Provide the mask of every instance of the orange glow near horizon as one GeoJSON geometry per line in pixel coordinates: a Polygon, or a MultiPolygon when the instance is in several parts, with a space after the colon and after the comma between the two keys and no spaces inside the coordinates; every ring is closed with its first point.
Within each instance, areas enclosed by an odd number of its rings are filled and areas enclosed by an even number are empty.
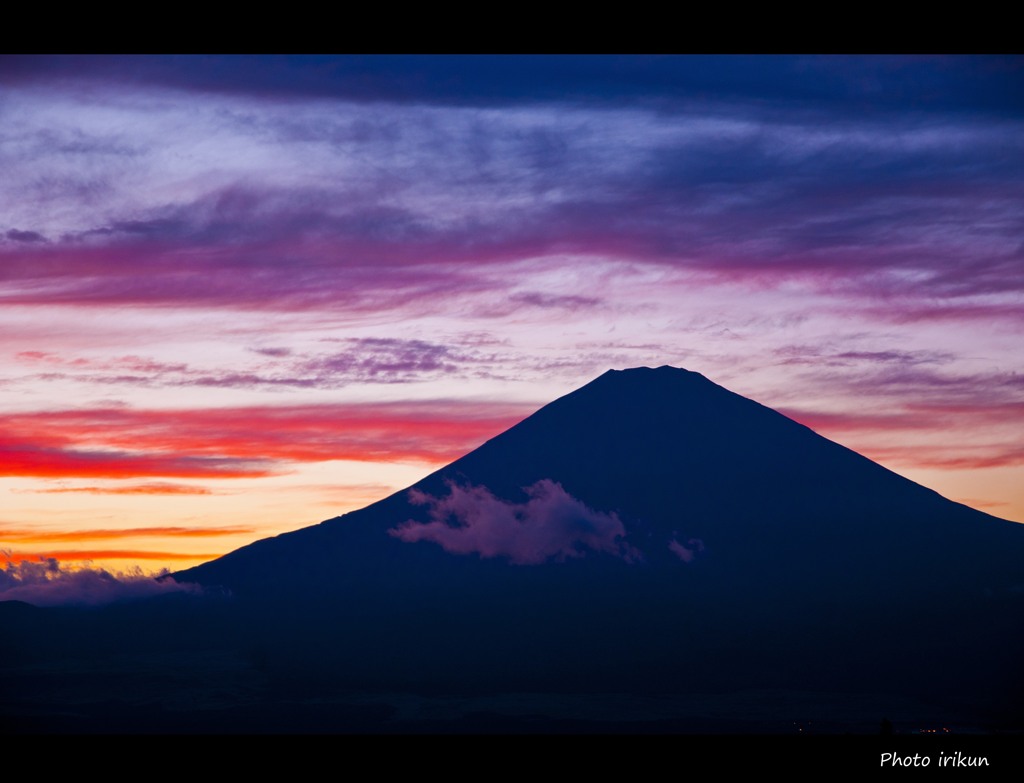
{"type": "Polygon", "coordinates": [[[3,557],[13,563],[32,562],[53,558],[61,563],[88,563],[101,567],[108,561],[193,561],[197,563],[220,557],[223,553],[187,553],[141,550],[84,549],[82,550],[67,550],[37,551],[29,553],[5,552],[3,557]]]}
{"type": "Polygon", "coordinates": [[[65,531],[46,531],[34,528],[15,529],[9,528],[0,528],[0,540],[34,543],[60,541],[83,541],[113,539],[132,537],[159,537],[163,538],[196,537],[204,538],[229,535],[250,534],[256,532],[256,528],[240,526],[220,527],[194,527],[190,528],[166,526],[159,527],[65,531]]]}
{"type": "Polygon", "coordinates": [[[428,402],[168,410],[101,408],[0,415],[0,486],[7,485],[10,501],[0,522],[0,549],[18,562],[53,557],[64,563],[88,563],[95,567],[121,568],[135,560],[171,570],[204,562],[258,539],[321,521],[314,508],[330,508],[329,517],[366,505],[421,477],[424,469],[446,463],[518,421],[532,409],[521,404],[428,402]],[[158,480],[167,478],[202,479],[202,485],[158,480]],[[338,470],[355,480],[337,484],[338,470]],[[208,543],[216,537],[219,550],[211,552],[208,543]],[[116,540],[121,547],[96,546],[116,540]]]}

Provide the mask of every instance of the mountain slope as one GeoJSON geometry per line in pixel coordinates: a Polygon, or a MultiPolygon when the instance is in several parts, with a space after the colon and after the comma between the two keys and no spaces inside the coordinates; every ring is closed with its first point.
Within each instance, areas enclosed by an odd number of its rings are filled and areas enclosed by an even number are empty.
{"type": "MultiPolygon", "coordinates": [[[[850,567],[911,566],[923,556],[950,577],[971,573],[988,587],[1010,587],[998,581],[1005,564],[1012,582],[1020,577],[1013,545],[1021,540],[1024,527],[988,516],[945,499],[765,407],[719,387],[699,374],[662,366],[610,372],[550,405],[409,489],[440,499],[451,494],[451,487],[482,487],[512,505],[527,501],[526,488],[549,479],[595,512],[616,513],[627,531],[623,541],[641,552],[646,565],[680,561],[668,545],[698,539],[723,567],[764,570],[765,559],[788,557],[788,568],[807,569],[811,559],[850,567]],[[986,559],[977,574],[970,570],[981,555],[986,559]]],[[[363,548],[351,556],[361,560],[378,555],[401,559],[403,550],[440,550],[427,539],[412,544],[387,534],[407,520],[426,521],[426,508],[411,503],[408,489],[363,509],[298,532],[267,540],[177,575],[180,580],[225,585],[237,591],[255,590],[283,566],[278,557],[303,560],[307,569],[336,556],[331,540],[351,537],[363,548]]],[[[448,555],[447,560],[477,555],[448,555]]]]}
{"type": "Polygon", "coordinates": [[[225,587],[251,617],[255,643],[278,661],[385,687],[483,687],[668,689],[770,687],[885,690],[970,699],[977,705],[1019,694],[1024,582],[1024,527],[953,503],[759,404],[721,388],[697,373],[664,367],[612,371],[558,400],[409,489],[343,517],[251,545],[174,578],[225,587]]]}

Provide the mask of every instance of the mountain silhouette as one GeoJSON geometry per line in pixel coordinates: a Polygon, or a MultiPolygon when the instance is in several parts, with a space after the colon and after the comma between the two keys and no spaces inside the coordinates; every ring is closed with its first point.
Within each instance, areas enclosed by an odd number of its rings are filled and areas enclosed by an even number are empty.
{"type": "Polygon", "coordinates": [[[942,726],[1020,730],[1024,697],[1024,527],[953,502],[694,372],[665,366],[607,372],[417,483],[361,510],[255,543],[169,578],[206,588],[98,608],[40,608],[0,601],[0,717],[11,731],[136,732],[359,732],[564,731],[775,732],[793,729],[795,718],[833,721],[831,731],[875,731],[888,715],[898,731],[915,730],[924,715],[941,716],[942,726]],[[436,718],[457,703],[466,705],[461,718],[436,718]],[[427,719],[410,709],[410,699],[430,705],[427,719]],[[627,721],[610,703],[642,716],[627,721]]]}
{"type": "Polygon", "coordinates": [[[216,560],[174,575],[175,580],[225,589],[268,630],[259,643],[269,656],[364,683],[485,687],[669,689],[775,687],[900,690],[984,705],[1019,693],[1024,581],[1024,527],[954,503],[773,411],[686,370],[665,366],[607,372],[409,488],[356,512],[241,548],[216,560]]]}

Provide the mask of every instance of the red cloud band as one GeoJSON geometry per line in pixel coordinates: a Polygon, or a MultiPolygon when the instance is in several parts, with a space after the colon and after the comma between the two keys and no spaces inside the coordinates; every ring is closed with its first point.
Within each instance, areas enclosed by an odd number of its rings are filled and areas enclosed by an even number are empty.
{"type": "Polygon", "coordinates": [[[20,554],[13,552],[4,554],[5,560],[13,564],[42,560],[53,559],[62,562],[72,562],[119,559],[128,560],[147,560],[170,561],[176,560],[191,561],[210,560],[221,556],[224,552],[216,553],[192,553],[162,552],[143,550],[119,550],[91,549],[89,550],[67,550],[43,552],[36,552],[20,554]]]}
{"type": "Polygon", "coordinates": [[[137,478],[155,476],[228,478],[263,476],[282,471],[281,462],[314,462],[334,460],[449,462],[522,419],[533,406],[492,403],[436,402],[169,410],[95,409],[0,415],[0,476],[137,478]]]}
{"type": "Polygon", "coordinates": [[[257,528],[242,526],[198,527],[164,526],[118,529],[90,529],[71,531],[48,531],[23,528],[0,528],[0,541],[11,542],[15,541],[44,542],[71,541],[75,542],[138,537],[210,537],[253,533],[257,528]]]}

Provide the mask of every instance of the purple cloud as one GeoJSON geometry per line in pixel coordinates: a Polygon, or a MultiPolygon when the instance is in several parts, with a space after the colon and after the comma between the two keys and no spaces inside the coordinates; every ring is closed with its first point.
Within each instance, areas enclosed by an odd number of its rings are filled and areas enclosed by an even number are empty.
{"type": "Polygon", "coordinates": [[[693,538],[689,539],[686,546],[680,543],[673,537],[668,544],[669,550],[679,557],[684,563],[691,563],[699,553],[704,551],[704,545],[702,539],[693,538]]]}
{"type": "MultiPolygon", "coordinates": [[[[285,110],[244,89],[227,110],[200,87],[210,71],[206,60],[132,59],[132,74],[154,68],[196,81],[187,122],[172,100],[160,111],[126,96],[118,113],[87,121],[70,98],[60,112],[42,112],[25,96],[25,138],[56,133],[60,155],[49,137],[10,156],[11,191],[36,206],[8,218],[63,240],[53,243],[7,242],[0,251],[3,298],[8,302],[212,306],[291,310],[315,307],[378,310],[384,305],[449,308],[453,298],[476,291],[517,290],[523,281],[498,282],[480,267],[554,256],[573,266],[585,255],[699,271],[709,280],[771,288],[796,275],[840,297],[875,303],[897,293],[908,300],[889,312],[1024,289],[1020,260],[1022,147],[1019,120],[954,112],[923,124],[917,111],[851,112],[830,101],[798,108],[708,99],[700,108],[679,104],[669,113],[610,104],[505,106],[487,116],[437,107],[386,103],[372,107],[296,103],[285,110]],[[166,196],[165,137],[157,119],[183,129],[175,150],[197,154],[195,185],[166,196]],[[116,176],[102,161],[127,144],[125,112],[141,118],[131,135],[132,177],[116,176]],[[267,161],[268,144],[290,170],[309,171],[300,183],[267,161]],[[68,180],[94,181],[99,189],[88,198],[69,189],[68,180]],[[205,172],[223,159],[225,169],[215,177],[205,172]]],[[[306,69],[289,60],[215,60],[236,74],[286,73],[297,94],[324,66],[351,87],[388,62],[394,77],[405,68],[465,68],[466,59],[363,62],[354,82],[340,59],[306,69]]],[[[91,73],[118,95],[116,60],[39,58],[6,63],[7,68],[45,81],[58,73],[91,73]]],[[[590,307],[594,300],[569,289],[535,294],[530,283],[517,304],[569,308],[590,307]]],[[[580,76],[600,60],[506,60],[501,68],[543,70],[542,85],[563,67],[580,76]]],[[[864,69],[880,79],[875,60],[811,59],[800,64],[802,74],[864,69]]],[[[780,61],[725,59],[708,63],[763,74],[780,61]]],[[[978,63],[946,60],[937,70],[964,76],[978,63]]],[[[896,59],[899,75],[929,71],[937,66],[896,59]]],[[[1004,59],[1001,82],[1005,86],[1020,76],[1019,64],[1004,59]]],[[[646,72],[643,58],[623,58],[613,67],[646,72]]],[[[694,61],[662,59],[662,67],[690,69],[694,61]]],[[[462,71],[456,81],[461,92],[471,74],[462,71]]]]}
{"type": "Polygon", "coordinates": [[[828,366],[832,367],[877,365],[884,366],[898,365],[907,366],[926,364],[943,364],[955,360],[955,354],[931,350],[921,350],[911,351],[895,349],[883,350],[851,350],[839,351],[829,345],[787,345],[774,350],[774,354],[780,357],[780,364],[793,365],[828,366]]]}
{"type": "Polygon", "coordinates": [[[511,301],[517,304],[534,306],[544,308],[561,308],[573,310],[581,308],[591,307],[601,304],[601,300],[597,298],[574,295],[554,295],[537,292],[525,292],[511,296],[511,301]]]}
{"type": "Polygon", "coordinates": [[[0,571],[0,601],[17,600],[40,606],[71,605],[101,605],[174,592],[195,592],[201,589],[194,585],[177,583],[169,579],[160,581],[144,573],[137,567],[127,572],[115,572],[93,568],[65,568],[56,558],[47,558],[36,562],[24,560],[16,564],[9,560],[5,568],[0,571]]]}
{"type": "Polygon", "coordinates": [[[424,341],[392,338],[360,338],[345,340],[349,350],[324,357],[313,359],[304,364],[305,370],[321,375],[340,375],[362,381],[400,382],[417,379],[425,374],[444,373],[449,374],[457,371],[460,364],[470,360],[471,356],[458,354],[448,346],[424,341]]]}
{"type": "Polygon", "coordinates": [[[35,243],[36,242],[46,242],[46,238],[40,233],[33,231],[24,231],[15,229],[7,230],[5,235],[8,240],[19,242],[35,243]]]}
{"type": "Polygon", "coordinates": [[[902,367],[898,366],[869,373],[849,381],[854,387],[865,392],[885,392],[903,395],[908,393],[913,395],[914,404],[929,402],[939,404],[967,403],[990,406],[1024,401],[1024,376],[1015,372],[942,373],[921,367],[902,367]]]}
{"type": "Polygon", "coordinates": [[[254,352],[259,354],[276,358],[280,358],[288,356],[292,354],[293,350],[287,347],[255,347],[250,349],[254,352]]]}
{"type": "Polygon", "coordinates": [[[544,479],[524,489],[529,499],[520,505],[496,498],[485,486],[462,486],[449,482],[449,496],[438,498],[416,490],[410,490],[410,502],[429,507],[430,523],[420,523],[410,520],[388,531],[390,535],[406,542],[431,541],[453,554],[476,554],[484,558],[505,557],[515,565],[539,564],[551,559],[563,561],[567,558],[583,557],[587,550],[608,553],[632,563],[642,558],[641,553],[623,540],[627,532],[616,514],[595,511],[567,493],[560,484],[549,479],[544,479]],[[448,524],[453,518],[457,525],[448,524]]]}
{"type": "Polygon", "coordinates": [[[28,377],[41,380],[73,379],[77,381],[102,384],[123,384],[147,387],[187,386],[229,388],[339,388],[352,383],[406,383],[426,380],[444,375],[463,375],[471,368],[486,368],[496,363],[496,357],[471,348],[466,350],[428,341],[391,338],[356,338],[339,340],[327,337],[326,342],[344,344],[345,350],[319,354],[300,354],[289,348],[250,348],[251,353],[269,357],[274,361],[236,370],[198,368],[184,363],[170,363],[133,355],[105,358],[83,358],[33,350],[17,352],[15,359],[31,367],[56,368],[28,377]]]}

